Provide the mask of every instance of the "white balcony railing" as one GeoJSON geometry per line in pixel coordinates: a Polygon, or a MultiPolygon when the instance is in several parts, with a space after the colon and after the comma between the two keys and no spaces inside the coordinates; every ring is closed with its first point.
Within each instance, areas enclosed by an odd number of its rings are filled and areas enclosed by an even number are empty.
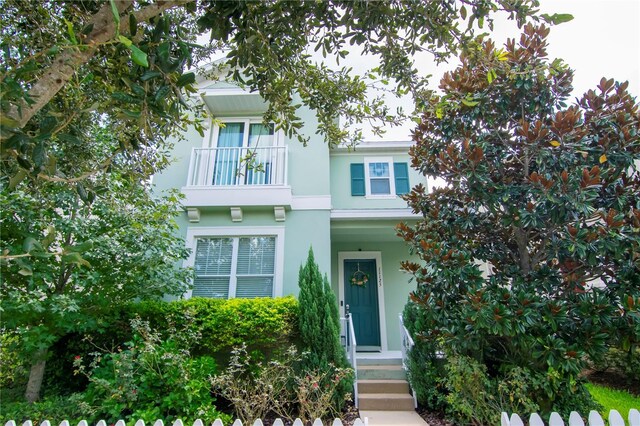
{"type": "Polygon", "coordinates": [[[191,157],[187,182],[187,187],[220,186],[282,186],[287,185],[287,158],[288,152],[286,146],[269,146],[252,148],[240,147],[218,148],[194,148],[191,157]]]}

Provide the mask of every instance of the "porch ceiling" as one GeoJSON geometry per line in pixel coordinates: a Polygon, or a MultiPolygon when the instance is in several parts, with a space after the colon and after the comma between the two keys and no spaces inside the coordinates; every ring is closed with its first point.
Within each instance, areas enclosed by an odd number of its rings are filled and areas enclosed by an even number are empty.
{"type": "Polygon", "coordinates": [[[396,235],[395,227],[401,220],[365,221],[339,221],[331,220],[331,242],[400,242],[403,240],[396,235]]]}
{"type": "Polygon", "coordinates": [[[267,109],[268,105],[258,94],[250,93],[236,89],[219,90],[213,91],[206,91],[202,93],[202,97],[208,108],[212,113],[219,117],[230,116],[237,116],[261,114],[267,109]]]}

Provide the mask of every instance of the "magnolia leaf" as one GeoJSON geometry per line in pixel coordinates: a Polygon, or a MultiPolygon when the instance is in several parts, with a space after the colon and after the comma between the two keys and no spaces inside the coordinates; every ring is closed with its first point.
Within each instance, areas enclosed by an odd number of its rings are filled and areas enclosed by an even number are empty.
{"type": "Polygon", "coordinates": [[[438,107],[435,111],[436,116],[438,119],[442,119],[444,115],[442,108],[438,107]]]}
{"type": "Polygon", "coordinates": [[[36,167],[40,167],[44,164],[47,157],[46,155],[46,151],[43,143],[39,142],[35,147],[33,153],[33,160],[36,167]]]}
{"type": "Polygon", "coordinates": [[[599,157],[599,160],[600,164],[601,164],[607,161],[607,156],[604,154],[603,154],[599,157]]]}
{"type": "Polygon", "coordinates": [[[508,52],[505,51],[501,49],[500,50],[496,52],[496,56],[499,61],[506,61],[508,58],[508,52]]]}
{"type": "Polygon", "coordinates": [[[549,143],[554,147],[558,147],[562,144],[560,142],[556,140],[553,140],[549,143]]]}
{"type": "Polygon", "coordinates": [[[463,5],[460,9],[460,15],[463,20],[466,20],[467,15],[467,11],[465,6],[463,5]]]}
{"type": "Polygon", "coordinates": [[[465,106],[472,107],[477,106],[479,102],[478,101],[474,101],[467,99],[462,99],[461,101],[465,106]]]}
{"type": "Polygon", "coordinates": [[[547,14],[542,14],[541,17],[548,23],[556,25],[559,24],[573,20],[573,15],[569,14],[555,14],[551,15],[547,14]]]}
{"type": "Polygon", "coordinates": [[[131,56],[133,61],[137,64],[144,67],[149,67],[147,56],[147,54],[134,45],[132,43],[131,45],[127,47],[131,50],[131,56]]]}
{"type": "Polygon", "coordinates": [[[23,169],[22,168],[17,171],[15,175],[10,178],[9,185],[9,189],[11,190],[15,188],[27,175],[27,172],[23,169]]]}
{"type": "Polygon", "coordinates": [[[18,271],[18,275],[19,274],[23,276],[32,276],[33,274],[32,270],[31,269],[27,267],[24,267],[18,271]]]}
{"type": "Polygon", "coordinates": [[[73,24],[69,21],[65,19],[64,20],[66,24],[68,34],[71,42],[75,45],[77,45],[78,44],[73,27],[73,24]]]}
{"type": "Polygon", "coordinates": [[[195,75],[193,72],[189,72],[181,75],[176,82],[177,86],[182,87],[188,84],[196,83],[195,82],[195,75]]]}
{"type": "Polygon", "coordinates": [[[18,127],[19,123],[15,120],[9,117],[5,114],[0,115],[0,125],[8,127],[18,127]]]}
{"type": "Polygon", "coordinates": [[[54,241],[55,237],[55,229],[53,225],[49,225],[47,228],[47,233],[45,237],[42,241],[42,245],[45,249],[48,248],[50,244],[54,241]]]}
{"type": "Polygon", "coordinates": [[[120,18],[119,13],[117,7],[115,3],[115,0],[110,0],[110,3],[111,9],[115,24],[116,36],[120,36],[119,35],[120,18]]]}
{"type": "Polygon", "coordinates": [[[119,35],[118,38],[120,42],[124,45],[129,48],[132,44],[132,41],[126,37],[121,35],[119,35]]]}

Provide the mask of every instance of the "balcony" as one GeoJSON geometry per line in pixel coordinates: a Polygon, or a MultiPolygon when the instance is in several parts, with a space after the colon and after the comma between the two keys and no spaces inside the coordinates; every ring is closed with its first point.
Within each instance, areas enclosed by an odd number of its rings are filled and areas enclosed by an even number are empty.
{"type": "Polygon", "coordinates": [[[224,206],[289,206],[291,202],[291,189],[287,183],[287,166],[288,152],[286,146],[269,146],[252,148],[242,147],[206,148],[194,148],[191,155],[187,183],[182,189],[186,197],[184,206],[191,207],[224,206]]]}

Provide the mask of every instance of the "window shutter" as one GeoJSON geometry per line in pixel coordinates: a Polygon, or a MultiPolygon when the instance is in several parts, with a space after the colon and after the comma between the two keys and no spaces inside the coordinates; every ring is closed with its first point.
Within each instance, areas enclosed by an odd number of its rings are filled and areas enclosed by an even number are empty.
{"type": "Polygon", "coordinates": [[[364,196],[365,194],[364,163],[351,163],[351,196],[364,196]]]}
{"type": "Polygon", "coordinates": [[[408,193],[410,190],[409,185],[408,172],[408,168],[407,163],[394,163],[394,169],[395,183],[396,195],[402,195],[408,193]]]}

